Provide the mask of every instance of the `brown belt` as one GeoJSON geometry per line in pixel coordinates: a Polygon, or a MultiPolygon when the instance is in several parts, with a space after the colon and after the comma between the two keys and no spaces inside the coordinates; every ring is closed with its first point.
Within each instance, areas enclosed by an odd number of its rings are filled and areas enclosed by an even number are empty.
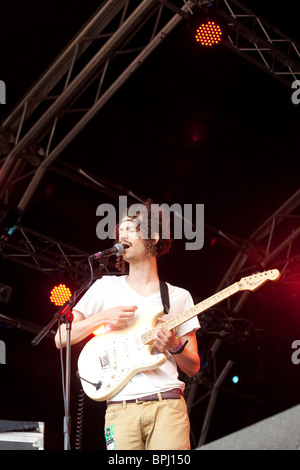
{"type": "Polygon", "coordinates": [[[126,400],[118,401],[107,401],[107,405],[113,404],[128,403],[139,403],[147,401],[158,401],[166,399],[179,399],[182,395],[183,397],[183,392],[181,389],[177,388],[171,390],[150,395],[142,397],[135,399],[126,400]]]}

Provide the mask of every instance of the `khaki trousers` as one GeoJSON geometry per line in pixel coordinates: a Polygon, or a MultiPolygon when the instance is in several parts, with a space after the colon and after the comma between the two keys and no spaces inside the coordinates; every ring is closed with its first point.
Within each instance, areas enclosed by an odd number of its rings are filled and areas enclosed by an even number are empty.
{"type": "Polygon", "coordinates": [[[183,396],[178,399],[167,399],[156,401],[147,401],[135,403],[128,403],[108,404],[105,417],[105,431],[106,445],[108,450],[190,450],[190,426],[185,399],[183,396]]]}

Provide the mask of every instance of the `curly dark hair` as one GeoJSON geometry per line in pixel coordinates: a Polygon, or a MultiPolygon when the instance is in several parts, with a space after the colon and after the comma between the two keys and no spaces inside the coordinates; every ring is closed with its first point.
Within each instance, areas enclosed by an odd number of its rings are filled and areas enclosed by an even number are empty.
{"type": "MultiPolygon", "coordinates": [[[[165,254],[169,253],[172,244],[172,240],[170,236],[170,227],[169,219],[161,206],[158,206],[160,210],[152,210],[153,204],[149,198],[142,206],[147,210],[147,216],[144,221],[143,214],[144,211],[133,211],[131,210],[133,206],[128,207],[125,214],[121,217],[123,218],[127,215],[129,219],[137,222],[137,230],[141,233],[146,249],[146,255],[150,258],[154,256],[158,259],[165,254]],[[153,236],[152,231],[153,227],[158,228],[157,232],[159,236],[158,242],[153,236]],[[166,238],[166,233],[169,237],[166,238]]],[[[126,272],[126,264],[123,258],[119,256],[116,262],[116,268],[122,272],[126,272]]],[[[116,242],[119,242],[119,229],[120,223],[116,227],[116,242]]]]}

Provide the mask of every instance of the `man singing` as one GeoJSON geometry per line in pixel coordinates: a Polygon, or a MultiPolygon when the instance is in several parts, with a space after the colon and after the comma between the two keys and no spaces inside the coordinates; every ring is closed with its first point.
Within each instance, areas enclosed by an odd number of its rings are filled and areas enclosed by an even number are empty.
{"type": "MultiPolygon", "coordinates": [[[[195,331],[200,327],[196,316],[170,331],[163,323],[193,306],[193,301],[189,292],[185,289],[160,282],[157,264],[158,257],[169,252],[171,240],[162,237],[164,219],[159,213],[159,220],[155,227],[159,227],[159,232],[152,234],[150,230],[154,216],[148,205],[148,218],[138,211],[134,216],[130,210],[121,220],[117,228],[117,241],[125,247],[124,252],[117,262],[119,270],[128,265],[128,274],[117,276],[104,276],[95,282],[73,309],[74,318],[72,326],[71,344],[76,344],[104,325],[107,331],[124,329],[151,310],[156,311],[165,304],[166,296],[170,309],[159,319],[155,330],[154,349],[166,355],[165,363],[155,369],[137,373],[121,390],[109,399],[106,410],[104,431],[108,449],[125,450],[190,450],[190,427],[184,395],[184,383],[178,378],[178,368],[189,377],[195,376],[200,369],[200,362],[195,331]]],[[[57,332],[55,340],[57,348],[66,346],[67,336],[65,328],[61,329],[61,343],[57,332]]]]}

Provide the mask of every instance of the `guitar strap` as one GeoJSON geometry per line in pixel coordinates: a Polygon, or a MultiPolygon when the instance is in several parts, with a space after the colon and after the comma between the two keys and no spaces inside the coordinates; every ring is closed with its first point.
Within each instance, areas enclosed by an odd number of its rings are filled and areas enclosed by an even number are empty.
{"type": "Polygon", "coordinates": [[[165,314],[168,314],[170,309],[170,303],[168,287],[166,283],[164,281],[160,280],[160,288],[161,298],[165,314]]]}

